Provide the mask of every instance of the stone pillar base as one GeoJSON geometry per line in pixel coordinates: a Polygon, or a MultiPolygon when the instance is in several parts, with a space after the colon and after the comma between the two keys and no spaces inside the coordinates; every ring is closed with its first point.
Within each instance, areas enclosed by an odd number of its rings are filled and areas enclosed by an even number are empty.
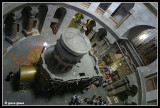
{"type": "Polygon", "coordinates": [[[22,32],[25,36],[26,37],[31,36],[34,32],[33,31],[29,32],[27,32],[24,28],[22,32]]]}
{"type": "Polygon", "coordinates": [[[6,35],[5,39],[8,43],[13,44],[17,42],[20,38],[20,36],[17,36],[14,38],[13,39],[7,36],[6,35]]]}

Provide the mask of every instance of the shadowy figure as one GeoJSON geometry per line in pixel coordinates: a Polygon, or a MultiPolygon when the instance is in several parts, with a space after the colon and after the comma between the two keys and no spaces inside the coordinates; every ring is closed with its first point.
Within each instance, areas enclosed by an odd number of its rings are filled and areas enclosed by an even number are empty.
{"type": "Polygon", "coordinates": [[[13,91],[19,91],[20,79],[19,72],[18,72],[13,75],[12,76],[12,81],[11,79],[12,87],[13,91]]]}
{"type": "Polygon", "coordinates": [[[11,80],[14,76],[13,72],[11,72],[13,71],[9,72],[9,76],[8,74],[5,80],[7,81],[11,81],[11,80]]]}

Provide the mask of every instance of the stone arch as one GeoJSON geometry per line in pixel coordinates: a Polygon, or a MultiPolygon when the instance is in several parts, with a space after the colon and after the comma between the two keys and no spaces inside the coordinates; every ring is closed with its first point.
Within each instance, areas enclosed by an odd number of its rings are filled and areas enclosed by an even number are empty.
{"type": "Polygon", "coordinates": [[[41,32],[45,19],[46,15],[48,11],[48,6],[44,4],[43,4],[39,6],[38,9],[39,11],[37,15],[39,19],[39,24],[38,29],[41,34],[41,32]]]}
{"type": "Polygon", "coordinates": [[[54,15],[54,18],[60,19],[59,20],[64,18],[66,13],[67,13],[67,10],[63,7],[59,7],[56,11],[54,15]]]}
{"type": "Polygon", "coordinates": [[[136,35],[137,36],[144,31],[148,29],[156,28],[148,25],[137,25],[139,26],[135,26],[127,30],[122,36],[123,37],[125,37],[129,39],[130,40],[134,39],[135,37],[136,39],[136,35]]]}
{"type": "Polygon", "coordinates": [[[130,41],[132,42],[134,46],[138,51],[141,56],[147,65],[151,63],[157,59],[157,40],[156,40],[158,36],[157,35],[157,29],[155,27],[147,25],[138,25],[133,27],[128,30],[127,31],[127,32],[123,34],[123,37],[125,37],[130,41]],[[144,37],[144,38],[143,39],[140,37],[144,37]],[[145,37],[143,36],[147,36],[145,37]]]}

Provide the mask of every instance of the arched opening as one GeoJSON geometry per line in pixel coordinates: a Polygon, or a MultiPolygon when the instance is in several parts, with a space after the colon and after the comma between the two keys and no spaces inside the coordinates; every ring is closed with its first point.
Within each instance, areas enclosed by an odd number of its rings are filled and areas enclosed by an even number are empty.
{"type": "Polygon", "coordinates": [[[12,22],[15,22],[15,18],[14,20],[15,14],[14,13],[10,13],[5,19],[4,22],[5,26],[4,30],[6,35],[9,36],[10,35],[11,27],[12,22]]]}
{"type": "Polygon", "coordinates": [[[107,32],[104,28],[100,28],[98,32],[94,34],[92,38],[90,39],[91,43],[93,49],[92,49],[95,55],[98,56],[109,46],[109,44],[106,38],[105,37],[107,36],[107,32]]]}
{"type": "Polygon", "coordinates": [[[22,17],[22,23],[23,29],[22,34],[23,32],[24,36],[29,37],[27,36],[32,36],[39,35],[39,31],[37,29],[37,12],[36,11],[38,10],[32,10],[32,8],[28,6],[26,7],[21,11],[22,17]]]}
{"type": "Polygon", "coordinates": [[[92,19],[88,19],[86,24],[82,26],[87,28],[86,32],[85,33],[87,37],[88,35],[88,34],[94,29],[92,28],[96,26],[96,22],[92,19]]]}
{"type": "Polygon", "coordinates": [[[137,50],[140,55],[147,65],[151,63],[157,59],[157,29],[153,27],[145,25],[140,25],[138,26],[132,27],[131,29],[126,32],[123,36],[128,38],[132,43],[137,50]]]}
{"type": "Polygon", "coordinates": [[[53,20],[54,21],[52,21],[50,26],[53,32],[53,34],[57,35],[55,34],[57,33],[60,26],[67,12],[67,10],[63,7],[61,7],[57,9],[54,15],[53,20]]]}
{"type": "Polygon", "coordinates": [[[37,15],[37,16],[39,20],[39,24],[38,29],[41,34],[41,32],[44,22],[45,18],[48,11],[48,7],[46,5],[42,4],[43,5],[40,5],[38,9],[39,9],[39,11],[37,15]]]}
{"type": "Polygon", "coordinates": [[[73,18],[70,23],[68,27],[71,28],[76,28],[80,29],[82,27],[81,23],[81,19],[85,18],[84,17],[82,13],[78,13],[74,15],[73,18]]]}

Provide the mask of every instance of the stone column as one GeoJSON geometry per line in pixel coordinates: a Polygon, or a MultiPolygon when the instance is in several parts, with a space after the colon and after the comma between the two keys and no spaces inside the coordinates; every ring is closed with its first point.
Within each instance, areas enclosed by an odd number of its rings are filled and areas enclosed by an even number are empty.
{"type": "Polygon", "coordinates": [[[116,89],[111,90],[113,91],[108,92],[107,96],[108,94],[109,98],[110,96],[114,96],[121,93],[122,92],[123,92],[127,90],[129,90],[129,89],[128,85],[124,85],[116,89]]]}
{"type": "Polygon", "coordinates": [[[12,22],[10,26],[9,35],[10,38],[12,39],[16,38],[17,32],[17,22],[12,22]]]}
{"type": "Polygon", "coordinates": [[[34,19],[35,15],[34,17],[33,15],[29,17],[27,28],[27,30],[26,28],[27,32],[31,32],[32,31],[33,21],[34,23],[34,19]]]}
{"type": "Polygon", "coordinates": [[[124,78],[125,79],[121,79],[117,81],[112,84],[107,86],[106,89],[106,90],[110,91],[109,90],[117,88],[119,86],[125,85],[127,82],[128,81],[124,78]]]}
{"type": "Polygon", "coordinates": [[[88,35],[87,37],[90,39],[95,35],[96,31],[94,30],[92,30],[88,35]]]}
{"type": "Polygon", "coordinates": [[[27,24],[28,22],[26,29],[23,30],[26,35],[28,36],[33,34],[32,28],[34,20],[34,17],[36,16],[32,15],[30,16],[29,16],[28,20],[27,24]]]}
{"type": "Polygon", "coordinates": [[[101,47],[102,47],[103,44],[104,46],[105,40],[103,38],[97,45],[95,48],[97,50],[101,47]]]}
{"type": "Polygon", "coordinates": [[[16,42],[17,40],[18,42],[19,36],[17,36],[17,22],[15,21],[13,22],[11,22],[10,27],[8,29],[8,33],[6,37],[5,36],[6,41],[7,41],[12,44],[16,42]]]}

